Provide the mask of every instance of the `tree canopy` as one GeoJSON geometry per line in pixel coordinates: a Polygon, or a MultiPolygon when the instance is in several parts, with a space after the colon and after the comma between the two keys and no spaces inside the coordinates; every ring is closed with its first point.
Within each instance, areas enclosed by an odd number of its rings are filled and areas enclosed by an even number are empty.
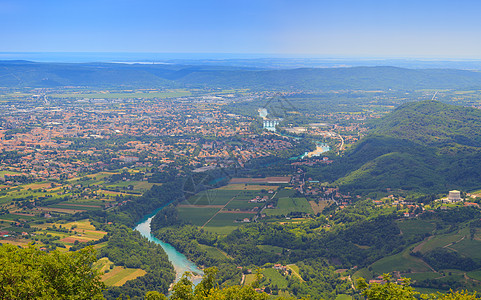
{"type": "Polygon", "coordinates": [[[48,253],[37,249],[32,245],[26,248],[21,248],[7,244],[0,247],[0,299],[103,299],[102,290],[106,287],[100,280],[100,274],[96,271],[92,269],[92,263],[96,261],[96,257],[95,250],[91,247],[87,247],[81,250],[74,252],[62,253],[55,251],[48,253]]]}

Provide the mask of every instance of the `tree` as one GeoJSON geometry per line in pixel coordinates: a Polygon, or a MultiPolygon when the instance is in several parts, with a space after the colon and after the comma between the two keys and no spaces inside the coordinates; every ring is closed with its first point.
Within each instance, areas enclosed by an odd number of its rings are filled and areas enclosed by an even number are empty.
{"type": "Polygon", "coordinates": [[[476,292],[473,294],[471,294],[466,291],[455,291],[457,292],[450,291],[450,293],[446,294],[437,294],[438,298],[434,298],[436,299],[443,300],[469,300],[480,299],[476,297],[476,292]]]}
{"type": "Polygon", "coordinates": [[[219,270],[215,267],[211,267],[213,268],[207,268],[204,270],[204,274],[203,279],[195,288],[194,294],[195,294],[196,299],[208,299],[209,295],[215,292],[218,288],[217,280],[216,275],[218,271],[219,270]]]}
{"type": "Polygon", "coordinates": [[[145,300],[167,300],[167,297],[164,295],[156,291],[148,291],[145,296],[145,300]]]}
{"type": "Polygon", "coordinates": [[[37,249],[31,245],[26,248],[21,248],[11,245],[0,246],[0,299],[103,299],[102,291],[106,287],[100,280],[100,274],[96,271],[92,269],[92,265],[96,260],[95,250],[90,246],[76,252],[61,253],[57,251],[46,253],[37,249]]]}
{"type": "Polygon", "coordinates": [[[176,300],[192,300],[194,299],[193,290],[193,284],[190,280],[191,276],[191,273],[187,272],[185,272],[180,280],[173,286],[172,291],[172,295],[169,299],[176,300]]]}
{"type": "Polygon", "coordinates": [[[370,300],[377,300],[400,299],[408,300],[410,299],[414,300],[418,298],[415,297],[420,293],[414,291],[414,290],[410,285],[410,280],[407,278],[401,281],[401,285],[391,281],[391,275],[387,274],[383,274],[383,283],[376,283],[368,284],[363,278],[359,278],[357,282],[357,288],[361,290],[361,294],[365,296],[370,300]]]}
{"type": "Polygon", "coordinates": [[[360,293],[369,300],[390,300],[388,299],[396,300],[401,299],[405,300],[414,299],[437,300],[471,300],[478,299],[475,293],[471,294],[466,291],[451,291],[446,294],[439,293],[426,295],[420,295],[420,293],[415,291],[410,285],[410,278],[403,278],[400,284],[393,282],[390,274],[383,274],[383,283],[373,283],[369,284],[362,278],[357,279],[357,288],[362,292],[360,293]]]}
{"type": "Polygon", "coordinates": [[[192,274],[186,272],[178,282],[173,286],[172,295],[169,299],[188,300],[204,300],[208,299],[225,300],[231,299],[242,300],[267,300],[269,296],[265,293],[257,293],[254,288],[250,286],[243,286],[243,287],[236,285],[221,289],[218,287],[216,278],[217,268],[208,268],[204,270],[204,275],[202,280],[194,290],[193,288],[193,284],[190,280],[192,274]]]}

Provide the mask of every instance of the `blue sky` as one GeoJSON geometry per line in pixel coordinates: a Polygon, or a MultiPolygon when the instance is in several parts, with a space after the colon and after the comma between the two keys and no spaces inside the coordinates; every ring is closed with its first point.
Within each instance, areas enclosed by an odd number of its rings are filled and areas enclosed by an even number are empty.
{"type": "Polygon", "coordinates": [[[254,53],[259,55],[324,56],[396,57],[451,58],[481,58],[481,1],[473,0],[442,1],[418,0],[389,1],[347,0],[316,1],[306,0],[291,1],[285,0],[201,0],[195,1],[133,0],[0,0],[0,52],[139,52],[162,53],[254,53]]]}

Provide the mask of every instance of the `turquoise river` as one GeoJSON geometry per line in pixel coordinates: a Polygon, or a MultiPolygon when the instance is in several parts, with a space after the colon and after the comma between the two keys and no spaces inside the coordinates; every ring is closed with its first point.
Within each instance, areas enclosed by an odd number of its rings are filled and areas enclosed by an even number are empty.
{"type": "MultiPolygon", "coordinates": [[[[176,281],[178,281],[181,277],[184,272],[191,272],[200,275],[204,273],[192,262],[186,258],[183,254],[179,252],[171,245],[160,240],[153,236],[150,225],[153,217],[159,211],[166,206],[163,206],[152,213],[146,216],[138,223],[134,229],[140,232],[142,236],[146,237],[148,240],[158,244],[163,248],[167,255],[170,261],[174,267],[176,274],[176,281]]],[[[200,276],[194,276],[193,280],[195,284],[201,280],[200,276]]]]}

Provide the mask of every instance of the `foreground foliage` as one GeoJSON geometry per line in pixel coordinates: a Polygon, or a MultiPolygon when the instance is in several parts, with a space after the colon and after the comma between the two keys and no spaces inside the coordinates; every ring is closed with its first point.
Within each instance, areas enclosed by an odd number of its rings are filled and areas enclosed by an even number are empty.
{"type": "Polygon", "coordinates": [[[175,279],[175,271],[165,252],[161,246],[149,241],[140,235],[139,231],[134,231],[127,227],[121,226],[109,233],[110,237],[106,246],[101,249],[100,256],[107,257],[117,265],[129,268],[139,268],[146,271],[147,274],[138,278],[128,281],[123,285],[119,287],[111,287],[104,293],[107,299],[115,299],[123,294],[128,295],[133,299],[141,299],[147,291],[157,291],[161,293],[167,293],[169,286],[175,279]]]}
{"type": "MultiPolygon", "coordinates": [[[[235,285],[224,288],[220,288],[217,283],[216,273],[218,269],[214,267],[205,269],[203,279],[197,286],[193,287],[193,283],[190,279],[190,273],[185,273],[181,279],[173,286],[172,295],[169,299],[176,300],[202,300],[206,299],[231,300],[265,300],[269,299],[269,295],[266,293],[256,291],[254,287],[258,284],[259,277],[252,285],[244,286],[235,285]]],[[[275,299],[283,300],[294,299],[296,298],[288,298],[280,297],[275,299]]],[[[151,298],[154,299],[164,299],[159,294],[159,298],[151,298]]]]}
{"type": "Polygon", "coordinates": [[[476,295],[476,293],[471,294],[466,291],[451,291],[446,294],[436,293],[438,294],[421,295],[410,286],[410,280],[407,278],[400,279],[400,283],[393,282],[392,277],[388,274],[383,274],[383,283],[373,283],[369,284],[362,278],[358,278],[357,287],[361,292],[361,294],[369,300],[378,300],[399,299],[408,300],[410,299],[414,300],[418,299],[443,300],[466,300],[479,299],[476,295]]]}
{"type": "Polygon", "coordinates": [[[94,249],[90,247],[74,252],[62,253],[58,251],[54,251],[49,254],[39,250],[32,246],[25,248],[21,248],[7,244],[0,246],[0,299],[103,299],[102,290],[106,287],[100,280],[100,274],[91,268],[92,263],[96,261],[96,257],[94,249]]]}

